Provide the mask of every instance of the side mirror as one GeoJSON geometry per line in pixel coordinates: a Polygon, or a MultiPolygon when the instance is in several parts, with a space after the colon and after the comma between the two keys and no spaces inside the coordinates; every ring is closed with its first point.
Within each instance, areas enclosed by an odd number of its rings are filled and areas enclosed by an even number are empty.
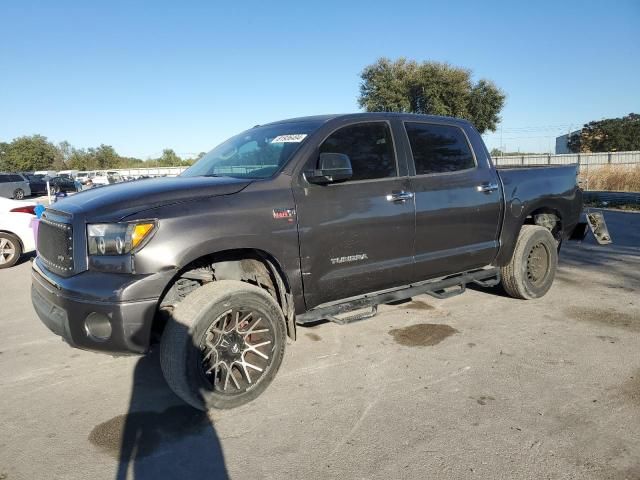
{"type": "Polygon", "coordinates": [[[350,179],[353,175],[352,168],[349,156],[345,154],[335,153],[320,153],[318,164],[318,169],[305,172],[305,177],[308,182],[321,185],[343,181],[350,179]]]}

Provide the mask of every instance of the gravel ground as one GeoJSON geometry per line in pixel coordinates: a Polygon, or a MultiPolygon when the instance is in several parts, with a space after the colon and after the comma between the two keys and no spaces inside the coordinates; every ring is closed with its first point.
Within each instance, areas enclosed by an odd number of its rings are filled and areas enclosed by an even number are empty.
{"type": "Polygon", "coordinates": [[[527,302],[509,299],[498,291],[469,290],[466,294],[444,301],[422,296],[400,305],[383,307],[375,318],[345,327],[329,323],[299,330],[299,341],[289,346],[276,380],[259,399],[239,409],[202,414],[187,407],[168,390],[159,373],[157,356],[117,358],[71,349],[42,326],[29,306],[30,262],[0,272],[0,420],[0,479],[29,479],[178,478],[347,478],[640,479],[640,214],[607,212],[606,217],[615,245],[600,248],[591,242],[565,245],[561,257],[561,266],[554,287],[544,299],[527,302]]]}

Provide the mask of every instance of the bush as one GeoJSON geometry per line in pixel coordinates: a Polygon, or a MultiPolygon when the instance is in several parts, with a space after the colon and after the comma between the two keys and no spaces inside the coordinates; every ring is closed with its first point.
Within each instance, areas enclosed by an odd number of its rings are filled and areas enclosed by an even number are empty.
{"type": "Polygon", "coordinates": [[[586,190],[615,191],[640,192],[640,165],[631,166],[625,165],[607,165],[602,167],[588,168],[582,165],[580,173],[580,179],[582,182],[582,187],[586,190]]]}

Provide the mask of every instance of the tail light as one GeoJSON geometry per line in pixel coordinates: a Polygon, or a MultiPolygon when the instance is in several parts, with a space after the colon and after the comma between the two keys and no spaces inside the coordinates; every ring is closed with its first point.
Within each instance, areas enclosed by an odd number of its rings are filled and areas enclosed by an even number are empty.
{"type": "Polygon", "coordinates": [[[10,210],[10,212],[23,213],[32,214],[30,215],[35,215],[35,206],[25,206],[21,207],[17,207],[13,209],[10,210]]]}

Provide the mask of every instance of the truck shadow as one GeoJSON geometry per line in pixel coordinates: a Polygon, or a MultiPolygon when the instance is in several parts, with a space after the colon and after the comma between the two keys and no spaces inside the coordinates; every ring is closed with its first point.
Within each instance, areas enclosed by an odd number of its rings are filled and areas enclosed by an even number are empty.
{"type": "Polygon", "coordinates": [[[152,352],[140,358],[135,367],[131,397],[127,414],[118,416],[95,427],[88,438],[92,443],[119,460],[115,480],[179,479],[188,478],[228,479],[221,445],[213,424],[207,413],[188,406],[169,389],[162,375],[158,352],[152,352]]]}
{"type": "Polygon", "coordinates": [[[612,274],[618,277],[626,283],[640,285],[640,214],[623,212],[607,211],[603,213],[614,243],[604,246],[598,245],[590,233],[583,242],[568,242],[561,252],[560,259],[561,266],[578,267],[582,269],[581,275],[585,277],[591,272],[597,274],[594,278],[598,278],[597,272],[612,274]]]}

